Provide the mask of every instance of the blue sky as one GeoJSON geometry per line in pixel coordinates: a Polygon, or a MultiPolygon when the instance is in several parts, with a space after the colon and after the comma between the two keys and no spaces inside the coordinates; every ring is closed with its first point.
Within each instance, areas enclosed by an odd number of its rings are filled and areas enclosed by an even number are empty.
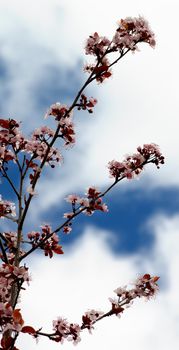
{"type": "MultiPolygon", "coordinates": [[[[61,315],[66,316],[73,321],[80,322],[80,315],[88,308],[108,308],[107,299],[117,286],[124,285],[135,279],[138,274],[145,272],[161,275],[161,291],[158,297],[150,303],[140,302],[135,306],[130,308],[120,320],[106,320],[98,325],[93,335],[84,334],[78,347],[88,349],[99,346],[106,350],[111,346],[118,347],[149,350],[149,345],[161,350],[177,349],[179,316],[177,311],[179,285],[177,268],[178,262],[179,188],[178,95],[178,70],[176,41],[178,41],[177,12],[177,1],[173,0],[144,2],[139,0],[122,2],[111,0],[107,7],[93,0],[89,2],[63,0],[33,1],[25,3],[21,1],[0,0],[0,116],[6,118],[12,117],[23,122],[24,129],[27,135],[36,127],[46,124],[43,118],[49,106],[57,101],[69,104],[85,79],[82,66],[88,59],[83,50],[85,39],[95,31],[108,36],[112,35],[117,21],[122,17],[142,15],[148,19],[156,35],[157,45],[155,51],[146,46],[140,46],[140,52],[134,55],[130,54],[114,68],[114,76],[101,86],[94,84],[88,88],[88,95],[98,98],[98,103],[92,116],[83,112],[74,114],[77,137],[77,144],[71,149],[62,151],[64,159],[63,164],[54,170],[46,168],[45,173],[37,189],[38,194],[35,198],[26,225],[26,230],[36,230],[44,222],[50,223],[55,227],[68,207],[63,198],[69,193],[83,194],[90,185],[104,189],[111,183],[106,166],[109,160],[116,159],[122,160],[125,154],[133,153],[139,144],[154,142],[159,144],[166,158],[166,164],[158,170],[151,166],[146,168],[138,181],[124,181],[106,196],[105,201],[109,207],[109,213],[96,213],[90,218],[83,215],[75,221],[72,234],[62,239],[65,254],[49,261],[40,254],[28,259],[32,277],[32,281],[22,298],[22,309],[27,320],[39,327],[44,324],[44,330],[50,328],[51,320],[61,315]]],[[[49,344],[47,340],[42,340],[36,345],[27,335],[21,341],[21,348],[28,350],[32,348],[47,350],[49,346],[57,348],[57,344],[49,344]]],[[[12,199],[8,188],[3,184],[1,192],[7,199],[12,199]]],[[[2,229],[9,229],[5,219],[2,223],[2,229]]],[[[62,346],[67,349],[73,346],[69,343],[62,346]]],[[[15,169],[12,173],[15,179],[15,169]]]]}

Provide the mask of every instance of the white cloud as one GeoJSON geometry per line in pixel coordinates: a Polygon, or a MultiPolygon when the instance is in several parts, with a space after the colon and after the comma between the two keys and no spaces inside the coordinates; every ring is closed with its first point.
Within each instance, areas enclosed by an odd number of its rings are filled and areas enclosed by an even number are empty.
{"type": "MultiPolygon", "coordinates": [[[[83,312],[92,308],[107,310],[109,306],[108,297],[113,295],[113,290],[130,282],[140,273],[147,272],[161,276],[161,289],[156,299],[149,302],[142,300],[137,301],[122,315],[121,319],[113,318],[103,320],[96,325],[93,335],[89,335],[87,331],[82,334],[82,340],[77,349],[103,348],[105,350],[112,348],[121,347],[125,350],[130,348],[134,350],[143,349],[148,350],[152,348],[167,350],[170,346],[173,350],[178,350],[178,331],[179,322],[178,309],[179,305],[178,296],[179,279],[177,270],[179,263],[178,247],[179,239],[179,216],[167,217],[159,215],[152,219],[150,223],[156,238],[153,250],[146,252],[139,252],[132,256],[115,256],[110,248],[110,243],[113,238],[112,233],[100,231],[93,227],[89,227],[81,238],[71,248],[65,249],[65,255],[49,261],[47,258],[35,257],[28,263],[31,267],[33,279],[29,288],[22,293],[22,307],[26,322],[37,327],[44,326],[43,330],[50,331],[51,321],[59,316],[66,317],[73,322],[80,322],[80,318],[83,312]]],[[[60,344],[54,344],[42,338],[36,348],[33,340],[28,336],[22,335],[21,348],[28,350],[34,348],[46,350],[50,347],[57,350],[60,344]]],[[[64,350],[73,348],[73,344],[63,343],[64,350]]]]}

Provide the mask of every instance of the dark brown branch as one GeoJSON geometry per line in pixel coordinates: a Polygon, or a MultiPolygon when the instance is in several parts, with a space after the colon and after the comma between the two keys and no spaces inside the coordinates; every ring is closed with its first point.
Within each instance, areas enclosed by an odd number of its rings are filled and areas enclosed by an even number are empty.
{"type": "Polygon", "coordinates": [[[4,260],[4,261],[7,265],[9,262],[7,257],[6,252],[3,245],[1,238],[0,240],[0,246],[4,260]]]}

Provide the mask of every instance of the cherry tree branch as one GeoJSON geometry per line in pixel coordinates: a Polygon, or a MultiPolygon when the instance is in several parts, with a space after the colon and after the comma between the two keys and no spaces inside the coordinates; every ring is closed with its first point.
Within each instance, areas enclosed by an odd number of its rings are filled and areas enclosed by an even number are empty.
{"type": "Polygon", "coordinates": [[[134,288],[127,290],[126,287],[121,288],[117,288],[114,292],[116,293],[118,298],[109,298],[112,307],[106,313],[99,311],[93,309],[86,312],[82,317],[82,322],[81,326],[75,323],[70,323],[64,318],[59,317],[57,320],[53,321],[53,328],[54,332],[48,333],[40,331],[43,329],[36,330],[30,326],[25,326],[21,329],[23,333],[27,333],[36,338],[39,336],[43,336],[51,340],[62,343],[65,339],[72,340],[75,345],[81,340],[81,333],[84,329],[88,329],[90,333],[96,323],[107,317],[113,316],[114,315],[120,317],[123,312],[131,305],[135,299],[143,297],[148,300],[153,297],[154,297],[158,290],[158,286],[157,282],[159,277],[146,274],[136,279],[134,283],[134,288]]]}
{"type": "MultiPolygon", "coordinates": [[[[89,208],[86,206],[83,207],[79,207],[79,209],[74,212],[64,223],[59,226],[54,230],[48,234],[38,243],[34,246],[28,251],[22,255],[19,259],[19,261],[21,261],[37,249],[41,247],[46,241],[56,233],[57,233],[70,223],[72,222],[72,220],[83,212],[89,208]]],[[[103,192],[99,194],[96,198],[96,200],[105,196],[112,188],[126,177],[127,176],[123,175],[117,179],[103,192]]],[[[147,160],[141,164],[141,167],[145,166],[145,165],[150,163],[153,162],[153,159],[149,160],[147,160]]],[[[131,171],[134,172],[135,172],[138,167],[138,166],[131,171]]]]}
{"type": "MultiPolygon", "coordinates": [[[[64,118],[70,114],[70,113],[76,105],[78,100],[80,97],[82,93],[89,84],[98,77],[102,76],[103,72],[99,73],[95,73],[96,68],[99,66],[101,59],[103,59],[108,53],[108,49],[110,45],[109,45],[105,51],[102,57],[98,58],[97,62],[88,78],[79,91],[73,101],[71,105],[66,112],[64,116],[64,118]],[[94,73],[95,75],[93,78],[94,73]]],[[[41,164],[40,165],[40,170],[35,176],[34,180],[32,184],[32,189],[34,190],[41,173],[45,163],[48,157],[51,147],[53,146],[59,135],[59,133],[60,125],[58,125],[55,133],[53,138],[49,144],[47,142],[47,150],[43,160],[41,164]]],[[[28,211],[33,195],[29,194],[21,219],[20,224],[21,229],[22,229],[24,221],[28,211]]],[[[113,65],[115,64],[131,50],[132,49],[128,49],[123,53],[121,53],[120,57],[117,58],[114,62],[109,65],[109,68],[113,65]]]]}

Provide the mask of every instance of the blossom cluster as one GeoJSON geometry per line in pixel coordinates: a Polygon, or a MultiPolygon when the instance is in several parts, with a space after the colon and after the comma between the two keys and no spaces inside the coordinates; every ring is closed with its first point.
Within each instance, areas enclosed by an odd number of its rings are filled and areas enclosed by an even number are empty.
{"type": "Polygon", "coordinates": [[[139,174],[143,169],[144,165],[148,163],[154,163],[159,169],[159,164],[164,164],[164,157],[161,153],[159,149],[158,145],[151,143],[153,144],[146,144],[145,143],[143,147],[138,147],[137,150],[138,152],[132,155],[126,156],[125,160],[123,162],[119,162],[115,160],[113,160],[108,163],[108,167],[109,171],[111,177],[114,177],[117,181],[119,178],[123,178],[125,177],[129,179],[133,178],[134,176],[139,174]]]}
{"type": "Polygon", "coordinates": [[[144,42],[149,44],[151,47],[155,47],[155,39],[154,34],[151,30],[147,21],[141,16],[137,17],[128,17],[124,19],[121,19],[118,24],[119,25],[113,38],[113,42],[116,46],[117,49],[120,50],[125,48],[133,50],[136,50],[137,48],[136,44],[140,42],[144,42]]]}
{"type": "MultiPolygon", "coordinates": [[[[21,314],[20,309],[13,308],[10,301],[11,295],[12,285],[15,285],[15,281],[18,285],[19,290],[20,289],[24,281],[29,282],[29,278],[27,270],[29,270],[25,266],[17,267],[11,265],[3,264],[0,271],[0,282],[1,287],[0,292],[0,332],[3,336],[1,340],[1,350],[7,350],[11,349],[14,350],[18,350],[14,345],[14,339],[15,341],[14,334],[18,337],[19,332],[24,332],[25,327],[23,327],[24,321],[21,314]],[[9,282],[9,288],[6,286],[9,282]]],[[[30,328],[32,327],[27,327],[30,328]]]]}
{"type": "Polygon", "coordinates": [[[82,324],[81,328],[83,329],[86,328],[90,331],[88,332],[91,333],[91,330],[94,328],[93,325],[100,317],[104,315],[104,312],[97,310],[91,309],[93,310],[88,310],[82,317],[82,324]]]}
{"type": "Polygon", "coordinates": [[[16,250],[17,246],[17,232],[14,232],[10,231],[8,232],[3,232],[2,237],[3,235],[5,242],[5,244],[11,252],[11,250],[16,250]]]}
{"type": "Polygon", "coordinates": [[[150,274],[146,274],[142,276],[141,276],[133,283],[134,287],[128,291],[126,286],[122,288],[120,287],[114,290],[114,291],[117,295],[118,299],[114,298],[109,298],[110,303],[111,301],[112,307],[112,312],[117,315],[116,316],[120,317],[120,315],[125,309],[126,306],[127,308],[132,305],[134,299],[138,297],[138,298],[145,297],[147,300],[155,296],[158,291],[158,286],[157,282],[160,278],[157,276],[151,276],[150,274]]]}
{"type": "Polygon", "coordinates": [[[72,206],[73,212],[64,214],[64,217],[69,218],[77,211],[75,210],[82,210],[85,214],[90,216],[95,212],[93,211],[99,210],[103,212],[107,212],[108,211],[107,204],[103,203],[101,198],[100,197],[101,192],[95,187],[89,187],[86,193],[86,197],[81,197],[75,194],[68,195],[65,199],[68,202],[72,204],[72,206]]]}
{"type": "Polygon", "coordinates": [[[61,154],[57,148],[51,147],[49,151],[48,150],[48,147],[49,148],[47,141],[39,138],[39,140],[34,140],[34,135],[33,135],[31,140],[26,141],[25,147],[24,151],[33,155],[33,159],[38,159],[41,161],[43,160],[47,153],[47,150],[48,152],[48,156],[46,158],[46,163],[47,163],[53,168],[55,167],[55,163],[59,163],[62,159],[62,155],[61,154]]]}
{"type": "Polygon", "coordinates": [[[85,52],[87,55],[91,55],[95,56],[96,60],[95,64],[87,64],[84,69],[90,73],[97,75],[95,76],[96,80],[102,83],[105,79],[110,77],[112,74],[110,68],[116,61],[110,63],[106,56],[111,53],[117,52],[121,55],[117,59],[117,60],[130,50],[134,52],[134,51],[138,50],[137,44],[141,42],[148,43],[151,47],[155,47],[155,41],[154,34],[151,30],[147,21],[142,17],[140,16],[136,18],[128,17],[119,21],[118,26],[111,41],[106,36],[101,36],[96,32],[88,37],[85,47],[85,52]]]}
{"type": "Polygon", "coordinates": [[[12,160],[15,162],[16,160],[16,153],[24,147],[24,138],[19,128],[19,124],[16,120],[12,119],[0,119],[0,169],[2,168],[5,163],[7,168],[7,163],[12,160]]]}
{"type": "Polygon", "coordinates": [[[53,321],[53,329],[55,332],[53,339],[54,340],[57,342],[59,342],[63,343],[64,339],[68,340],[69,341],[74,341],[72,342],[76,345],[81,340],[80,335],[81,329],[79,325],[77,324],[69,323],[66,319],[60,318],[56,319],[58,320],[53,321]]]}
{"type": "MultiPolygon", "coordinates": [[[[40,160],[42,162],[45,156],[46,156],[45,162],[53,167],[54,167],[54,163],[59,162],[63,159],[58,149],[53,147],[49,146],[49,140],[54,136],[55,132],[51,128],[44,126],[35,130],[32,135],[30,139],[25,138],[22,134],[19,128],[19,124],[16,120],[12,119],[0,119],[0,162],[1,168],[4,164],[7,164],[10,160],[17,161],[17,153],[20,151],[26,153],[26,157],[29,153],[31,156],[31,160],[34,159],[40,160]]],[[[26,158],[27,162],[29,160],[26,158]]],[[[38,165],[34,163],[36,166],[38,165]]]]}
{"type": "Polygon", "coordinates": [[[75,105],[78,107],[78,110],[86,110],[90,113],[93,113],[93,109],[97,102],[97,99],[96,99],[92,97],[88,99],[85,94],[81,94],[80,99],[78,104],[75,105]]]}
{"type": "Polygon", "coordinates": [[[62,246],[59,245],[59,239],[58,235],[54,233],[54,234],[51,235],[52,231],[51,226],[50,226],[46,224],[46,225],[41,226],[42,233],[33,231],[28,233],[27,236],[29,238],[30,242],[32,245],[32,247],[36,247],[38,245],[44,252],[45,256],[49,256],[51,258],[53,257],[53,253],[59,254],[63,254],[62,246]],[[50,236],[51,237],[47,239],[48,236],[50,236]]]}
{"type": "MultiPolygon", "coordinates": [[[[28,273],[28,269],[26,266],[22,266],[18,267],[13,265],[3,263],[0,268],[0,329],[3,334],[8,330],[13,330],[18,332],[22,329],[23,321],[19,309],[13,309],[10,303],[12,286],[17,282],[20,291],[23,281],[29,283],[30,278],[28,273]]],[[[6,349],[5,345],[3,349],[6,349]]]]}
{"type": "MultiPolygon", "coordinates": [[[[24,323],[24,320],[23,320],[19,309],[13,309],[9,302],[3,303],[0,302],[0,327],[2,334],[4,334],[9,330],[15,331],[16,332],[20,332],[24,323]]],[[[3,339],[2,337],[1,343],[2,349],[5,350],[10,348],[11,342],[13,345],[13,338],[11,337],[7,337],[9,338],[4,337],[3,339]]],[[[17,348],[13,348],[13,350],[15,349],[17,348]]]]}
{"type": "Polygon", "coordinates": [[[11,145],[16,149],[14,150],[19,150],[24,140],[24,138],[19,128],[20,125],[16,120],[12,119],[0,119],[0,145],[3,146],[11,145]]]}
{"type": "Polygon", "coordinates": [[[58,128],[59,134],[58,132],[58,137],[61,137],[65,142],[65,146],[70,146],[74,144],[75,142],[75,137],[74,124],[72,121],[72,112],[68,112],[68,108],[69,109],[66,105],[61,104],[58,102],[56,103],[51,105],[49,109],[46,113],[45,118],[49,117],[47,116],[52,116],[58,123],[58,128]]]}
{"type": "Polygon", "coordinates": [[[11,290],[13,285],[18,282],[19,287],[20,289],[23,282],[25,282],[29,283],[30,279],[28,271],[28,269],[26,266],[22,266],[18,267],[10,264],[7,264],[3,263],[0,268],[0,302],[5,304],[4,309],[5,310],[6,310],[6,303],[10,303],[11,294],[11,290]]]}
{"type": "Polygon", "coordinates": [[[108,208],[106,204],[104,203],[103,202],[101,197],[100,199],[101,193],[96,187],[90,187],[89,189],[88,187],[86,194],[85,192],[86,197],[81,197],[75,194],[71,194],[66,197],[65,200],[69,203],[71,203],[72,209],[72,210],[73,211],[64,213],[63,217],[70,221],[68,222],[67,222],[63,228],[63,232],[67,234],[71,232],[72,230],[72,223],[69,219],[73,219],[74,215],[78,214],[81,212],[89,216],[93,215],[93,213],[97,210],[104,212],[108,212],[108,208]]]}
{"type": "Polygon", "coordinates": [[[6,200],[2,200],[2,198],[0,195],[0,218],[3,218],[7,216],[7,215],[16,216],[15,208],[15,204],[12,202],[6,200]]]}
{"type": "MultiPolygon", "coordinates": [[[[11,264],[13,264],[15,259],[15,255],[17,251],[17,232],[10,231],[8,232],[3,232],[1,235],[2,240],[3,238],[4,243],[5,255],[2,253],[0,253],[0,257],[3,262],[7,262],[11,264]]],[[[19,250],[19,257],[23,256],[25,252],[24,251],[21,247],[19,250]]],[[[23,242],[22,237],[21,236],[20,242],[24,243],[23,242]]]]}

